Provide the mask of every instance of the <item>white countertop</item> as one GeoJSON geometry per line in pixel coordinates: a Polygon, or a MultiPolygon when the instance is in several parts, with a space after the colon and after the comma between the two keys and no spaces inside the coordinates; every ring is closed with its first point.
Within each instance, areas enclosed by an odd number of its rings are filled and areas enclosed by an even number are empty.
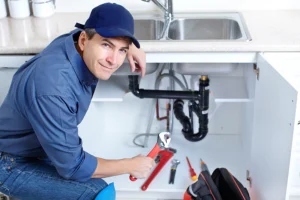
{"type": "MultiPolygon", "coordinates": [[[[300,21],[300,10],[292,11],[240,11],[244,19],[252,39],[251,41],[228,41],[224,42],[196,41],[174,41],[170,40],[154,41],[140,41],[142,48],[147,52],[250,52],[271,51],[275,52],[286,51],[300,51],[300,26],[298,25],[300,21]]],[[[74,26],[76,22],[84,23],[90,13],[57,13],[49,18],[41,18],[29,17],[25,19],[13,19],[8,17],[0,20],[0,54],[33,54],[38,53],[55,38],[60,35],[73,30],[74,26]]]]}

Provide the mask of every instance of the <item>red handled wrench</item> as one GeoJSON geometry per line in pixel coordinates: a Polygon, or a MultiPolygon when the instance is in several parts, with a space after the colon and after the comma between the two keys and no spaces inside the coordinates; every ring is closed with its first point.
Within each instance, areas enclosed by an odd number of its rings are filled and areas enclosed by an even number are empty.
{"type": "Polygon", "coordinates": [[[152,172],[148,178],[145,182],[141,187],[141,188],[143,191],[147,190],[148,187],[153,180],[161,170],[164,166],[176,152],[176,150],[171,148],[167,148],[169,149],[161,150],[159,153],[160,157],[159,162],[156,167],[152,172]]]}
{"type": "MultiPolygon", "coordinates": [[[[157,140],[157,142],[153,148],[149,153],[149,154],[146,156],[151,158],[154,159],[159,152],[164,149],[168,148],[171,138],[170,137],[170,133],[168,132],[162,132],[158,135],[157,140]]],[[[130,175],[130,177],[129,177],[131,181],[135,181],[138,179],[130,175]]]]}

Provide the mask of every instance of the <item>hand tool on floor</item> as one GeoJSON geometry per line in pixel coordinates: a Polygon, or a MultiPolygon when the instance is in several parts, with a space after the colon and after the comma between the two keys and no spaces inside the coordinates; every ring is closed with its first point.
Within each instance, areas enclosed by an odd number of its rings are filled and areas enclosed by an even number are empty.
{"type": "Polygon", "coordinates": [[[175,178],[177,167],[180,163],[180,161],[176,159],[173,159],[172,162],[172,164],[170,173],[169,184],[174,184],[175,178]]]}
{"type": "Polygon", "coordinates": [[[191,165],[189,160],[187,156],[186,159],[189,167],[190,175],[192,180],[195,181],[197,180],[197,176],[194,170],[191,165]]]}
{"type": "Polygon", "coordinates": [[[141,187],[141,188],[143,191],[147,190],[148,187],[153,180],[164,166],[171,158],[174,154],[175,152],[176,154],[176,149],[170,148],[166,148],[168,149],[161,150],[158,155],[159,157],[159,162],[148,178],[145,182],[141,187]]]}
{"type": "MultiPolygon", "coordinates": [[[[171,139],[170,137],[170,133],[168,132],[161,132],[159,135],[158,133],[157,142],[153,148],[149,153],[147,156],[153,159],[155,158],[160,151],[165,149],[168,148],[171,139]]],[[[131,181],[135,181],[138,179],[130,175],[130,177],[129,177],[131,181]]]]}
{"type": "Polygon", "coordinates": [[[210,173],[207,166],[205,162],[200,158],[200,163],[201,171],[207,171],[210,175],[210,173]]]}

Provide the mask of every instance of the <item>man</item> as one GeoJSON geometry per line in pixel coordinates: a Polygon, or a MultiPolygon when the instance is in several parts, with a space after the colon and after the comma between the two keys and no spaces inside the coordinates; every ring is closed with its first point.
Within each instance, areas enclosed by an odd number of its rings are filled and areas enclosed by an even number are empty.
{"type": "Polygon", "coordinates": [[[133,35],[133,19],[130,13],[123,7],[116,4],[106,3],[94,8],[85,24],[86,25],[76,24],[77,29],[68,34],[63,35],[57,38],[39,54],[20,67],[14,76],[7,96],[0,108],[0,192],[4,193],[22,200],[79,199],[94,199],[103,188],[108,185],[100,178],[125,174],[129,174],[138,178],[146,178],[154,164],[153,159],[139,155],[135,157],[118,160],[107,160],[93,156],[83,150],[81,140],[78,135],[77,125],[81,122],[89,106],[98,79],[106,80],[121,66],[127,55],[132,71],[140,71],[143,77],[145,73],[145,55],[143,51],[138,49],[140,45],[133,35]]]}

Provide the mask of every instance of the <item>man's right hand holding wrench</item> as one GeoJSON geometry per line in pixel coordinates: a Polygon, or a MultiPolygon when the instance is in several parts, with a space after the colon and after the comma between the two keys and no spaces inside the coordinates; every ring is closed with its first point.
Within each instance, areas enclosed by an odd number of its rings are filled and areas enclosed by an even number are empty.
{"type": "MultiPolygon", "coordinates": [[[[158,135],[157,142],[153,148],[147,156],[148,157],[154,159],[158,153],[162,150],[166,148],[168,148],[168,146],[170,142],[171,138],[170,137],[170,133],[168,132],[163,132],[158,135]]],[[[131,175],[130,176],[130,180],[133,181],[137,180],[137,178],[131,175]]],[[[139,176],[138,178],[140,178],[139,176]]],[[[144,178],[143,176],[142,178],[144,178]]]]}

